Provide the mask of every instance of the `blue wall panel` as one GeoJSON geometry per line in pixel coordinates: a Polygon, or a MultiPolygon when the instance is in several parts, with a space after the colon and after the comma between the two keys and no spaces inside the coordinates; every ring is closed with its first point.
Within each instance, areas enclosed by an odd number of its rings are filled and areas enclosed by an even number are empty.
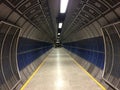
{"type": "Polygon", "coordinates": [[[37,41],[30,39],[24,38],[20,38],[19,40],[18,47],[18,51],[16,52],[18,52],[17,56],[19,69],[21,70],[31,63],[37,58],[39,57],[51,48],[52,48],[52,44],[50,43],[37,41]]]}
{"type": "Polygon", "coordinates": [[[103,69],[104,65],[104,43],[102,37],[96,37],[98,38],[93,38],[79,41],[75,42],[65,43],[63,44],[65,48],[81,57],[93,64],[102,69],[103,69]]]}
{"type": "Polygon", "coordinates": [[[52,44],[47,42],[44,42],[40,41],[42,42],[30,39],[24,38],[21,37],[19,40],[18,46],[19,44],[18,49],[18,53],[22,52],[33,49],[41,48],[46,46],[50,46],[52,44]]]}

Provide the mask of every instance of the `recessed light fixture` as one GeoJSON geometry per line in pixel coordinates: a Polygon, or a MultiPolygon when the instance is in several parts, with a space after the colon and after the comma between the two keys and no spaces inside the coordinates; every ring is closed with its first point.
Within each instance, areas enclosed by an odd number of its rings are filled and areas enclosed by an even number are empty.
{"type": "Polygon", "coordinates": [[[60,13],[65,13],[67,8],[68,2],[70,0],[61,0],[60,5],[60,13]]]}
{"type": "Polygon", "coordinates": [[[55,43],[59,43],[61,42],[57,42],[55,43]]]}
{"type": "Polygon", "coordinates": [[[62,24],[64,23],[59,23],[59,28],[62,28],[62,24]]]}
{"type": "Polygon", "coordinates": [[[60,35],[60,33],[57,34],[60,35]]]}

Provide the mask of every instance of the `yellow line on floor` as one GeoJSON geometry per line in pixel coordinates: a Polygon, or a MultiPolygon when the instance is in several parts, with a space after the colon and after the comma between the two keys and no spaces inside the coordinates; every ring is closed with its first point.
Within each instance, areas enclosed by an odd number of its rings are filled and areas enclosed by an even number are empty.
{"type": "Polygon", "coordinates": [[[76,61],[74,59],[71,55],[70,57],[72,57],[73,62],[81,69],[94,81],[95,81],[98,86],[101,87],[102,90],[106,90],[106,88],[101,84],[89,73],[76,61]]]}
{"type": "MultiPolygon", "coordinates": [[[[35,75],[44,64],[47,59],[43,60],[43,61],[39,66],[33,73],[30,77],[25,83],[20,90],[24,90],[24,89],[28,84],[35,75]]],[[[46,56],[46,58],[47,58],[47,57],[46,56]]]]}

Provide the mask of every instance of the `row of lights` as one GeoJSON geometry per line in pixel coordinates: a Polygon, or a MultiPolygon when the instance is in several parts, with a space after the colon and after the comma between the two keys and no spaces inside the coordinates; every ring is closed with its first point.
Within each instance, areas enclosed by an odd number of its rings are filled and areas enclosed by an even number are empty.
{"type": "MultiPolygon", "coordinates": [[[[66,13],[68,2],[70,0],[60,0],[60,14],[62,14],[66,13]]],[[[63,23],[64,22],[59,22],[58,25],[58,29],[62,29],[63,23]]],[[[57,35],[60,36],[61,33],[59,31],[57,35]]],[[[58,38],[59,38],[59,37],[58,36],[58,38]]]]}

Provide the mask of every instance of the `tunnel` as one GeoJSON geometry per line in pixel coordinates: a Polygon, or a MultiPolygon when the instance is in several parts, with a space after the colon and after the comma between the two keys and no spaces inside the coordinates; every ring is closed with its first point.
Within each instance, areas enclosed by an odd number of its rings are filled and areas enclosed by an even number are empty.
{"type": "Polygon", "coordinates": [[[0,0],[0,90],[120,90],[120,44],[120,0],[64,0],[62,5],[62,0],[0,0]],[[52,79],[58,77],[61,76],[58,80],[64,78],[64,81],[59,81],[57,85],[55,84],[58,88],[57,89],[52,87],[54,84],[52,79]],[[66,10],[62,11],[61,7],[65,7],[63,4],[67,5],[66,10]],[[41,84],[39,82],[42,78],[41,84]],[[66,83],[68,79],[69,83],[66,83]],[[94,86],[98,87],[100,88],[95,88],[94,86]],[[80,73],[85,73],[81,75],[80,73]],[[54,72],[54,74],[50,73],[54,72]]]}

